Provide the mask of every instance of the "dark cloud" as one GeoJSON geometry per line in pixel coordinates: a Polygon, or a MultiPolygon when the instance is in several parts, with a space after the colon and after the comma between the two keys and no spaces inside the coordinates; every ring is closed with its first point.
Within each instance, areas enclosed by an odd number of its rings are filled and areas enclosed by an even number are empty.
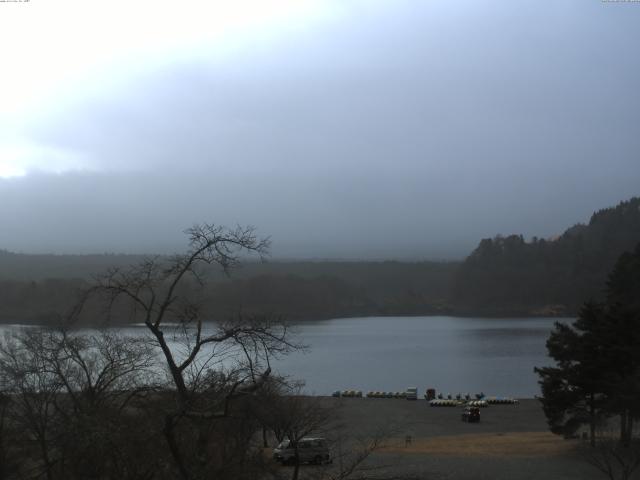
{"type": "Polygon", "coordinates": [[[0,183],[1,246],[22,250],[94,251],[174,249],[181,245],[180,231],[195,221],[252,223],[274,238],[275,256],[446,258],[465,256],[481,237],[514,232],[543,236],[554,234],[598,209],[639,193],[640,177],[640,58],[635,50],[640,39],[640,8],[613,4],[564,2],[477,2],[443,3],[391,2],[369,9],[362,3],[340,22],[265,46],[257,45],[223,62],[181,62],[132,79],[126,87],[100,96],[78,95],[72,103],[42,114],[28,129],[28,136],[40,144],[83,154],[106,173],[29,176],[0,183]]]}

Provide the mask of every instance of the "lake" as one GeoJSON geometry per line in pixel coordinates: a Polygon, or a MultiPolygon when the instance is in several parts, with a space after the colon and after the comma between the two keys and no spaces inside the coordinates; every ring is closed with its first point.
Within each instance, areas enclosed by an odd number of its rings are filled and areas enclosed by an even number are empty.
{"type": "MultiPolygon", "coordinates": [[[[422,395],[427,386],[445,394],[484,392],[489,395],[529,398],[540,393],[533,367],[552,364],[546,353],[545,343],[556,319],[542,318],[472,318],[429,316],[425,317],[372,317],[337,319],[299,324],[294,328],[297,340],[309,347],[305,352],[297,352],[273,362],[274,371],[294,379],[303,379],[306,383],[305,392],[312,394],[327,395],[335,390],[390,391],[403,391],[409,386],[417,386],[422,395]]],[[[126,327],[121,330],[129,334],[144,334],[144,327],[126,327]]],[[[0,326],[0,332],[15,328],[15,326],[0,326]]],[[[572,319],[560,319],[565,323],[572,319]]]]}
{"type": "MultiPolygon", "coordinates": [[[[488,395],[530,397],[540,394],[536,376],[533,371],[534,366],[544,366],[553,363],[547,356],[545,343],[556,319],[542,318],[512,318],[498,319],[431,316],[427,317],[374,317],[339,319],[299,325],[297,331],[301,340],[310,347],[307,353],[296,353],[276,362],[276,369],[281,373],[305,380],[308,393],[328,394],[335,390],[354,389],[358,390],[403,391],[409,386],[416,386],[422,394],[427,387],[433,387],[439,392],[455,394],[483,392],[488,395]]],[[[561,319],[564,323],[573,319],[561,319]]]]}

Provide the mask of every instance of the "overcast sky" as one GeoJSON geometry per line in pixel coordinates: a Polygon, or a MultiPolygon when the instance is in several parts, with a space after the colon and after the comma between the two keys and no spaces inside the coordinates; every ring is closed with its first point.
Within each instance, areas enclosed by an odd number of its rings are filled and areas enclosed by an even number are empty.
{"type": "Polygon", "coordinates": [[[514,233],[547,237],[588,218],[592,212],[640,193],[640,2],[565,1],[393,0],[100,1],[32,0],[27,3],[0,3],[0,248],[23,252],[168,252],[184,247],[182,230],[196,222],[254,224],[260,233],[273,237],[273,257],[438,259],[465,257],[482,237],[514,233]]]}

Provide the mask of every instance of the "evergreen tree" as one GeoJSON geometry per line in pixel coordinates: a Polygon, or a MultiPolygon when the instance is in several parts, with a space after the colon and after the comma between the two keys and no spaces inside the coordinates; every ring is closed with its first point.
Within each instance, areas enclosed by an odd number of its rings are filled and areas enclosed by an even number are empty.
{"type": "Polygon", "coordinates": [[[604,310],[602,305],[592,302],[587,302],[582,309],[578,319],[571,325],[557,323],[547,342],[548,353],[557,363],[557,367],[535,368],[541,378],[540,383],[543,395],[541,401],[551,432],[571,437],[583,424],[589,425],[591,443],[595,444],[595,433],[598,420],[605,414],[606,394],[607,388],[606,373],[602,370],[600,362],[603,347],[598,338],[603,322],[604,310]]]}
{"type": "Polygon", "coordinates": [[[617,262],[607,282],[608,331],[607,335],[609,348],[607,353],[610,376],[610,412],[620,415],[620,436],[623,443],[628,446],[632,438],[633,420],[640,417],[640,243],[633,252],[624,253],[617,262]]]}
{"type": "Polygon", "coordinates": [[[640,244],[633,253],[625,253],[618,260],[608,279],[605,303],[586,302],[573,325],[556,324],[547,342],[548,353],[557,363],[556,367],[537,368],[543,396],[541,400],[551,430],[557,434],[571,435],[583,424],[590,425],[591,443],[595,443],[595,429],[599,419],[616,415],[620,415],[620,439],[625,446],[631,442],[633,421],[640,417],[640,244]]]}

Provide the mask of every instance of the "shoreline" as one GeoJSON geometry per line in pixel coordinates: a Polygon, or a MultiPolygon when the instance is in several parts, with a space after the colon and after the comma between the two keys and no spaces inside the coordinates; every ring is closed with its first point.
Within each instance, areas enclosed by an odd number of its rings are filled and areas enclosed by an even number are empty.
{"type": "MultiPolygon", "coordinates": [[[[489,314],[485,312],[475,314],[467,313],[445,312],[441,313],[415,314],[395,314],[391,313],[377,314],[364,314],[342,315],[315,318],[311,317],[284,319],[289,325],[302,325],[310,323],[322,323],[344,319],[387,318],[391,319],[396,318],[462,318],[466,319],[475,318],[482,320],[496,320],[507,319],[515,321],[529,319],[575,319],[577,314],[569,313],[552,315],[548,314],[519,313],[489,314]]],[[[25,319],[21,320],[0,318],[0,326],[57,328],[62,325],[58,322],[42,322],[35,319],[25,319]]],[[[97,323],[83,322],[75,324],[73,328],[97,328],[128,327],[140,327],[145,325],[139,322],[122,322],[114,321],[106,325],[97,323]]],[[[217,320],[204,320],[203,323],[215,323],[217,320]]]]}

